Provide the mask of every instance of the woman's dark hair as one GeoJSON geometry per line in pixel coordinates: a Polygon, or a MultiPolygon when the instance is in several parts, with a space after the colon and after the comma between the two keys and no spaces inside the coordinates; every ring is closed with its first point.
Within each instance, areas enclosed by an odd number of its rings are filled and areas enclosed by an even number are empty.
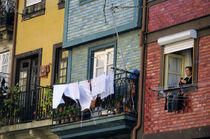
{"type": "Polygon", "coordinates": [[[190,66],[186,66],[185,69],[187,69],[188,68],[192,73],[192,67],[190,66]]]}

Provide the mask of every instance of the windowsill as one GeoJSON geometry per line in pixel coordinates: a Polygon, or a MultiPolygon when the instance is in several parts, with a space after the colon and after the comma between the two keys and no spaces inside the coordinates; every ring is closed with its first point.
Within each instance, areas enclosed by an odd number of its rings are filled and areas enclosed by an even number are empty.
{"type": "Polygon", "coordinates": [[[45,11],[45,2],[40,2],[40,3],[29,6],[24,8],[22,14],[23,12],[22,16],[22,20],[27,20],[32,18],[35,17],[42,15],[44,15],[45,11]]]}
{"type": "Polygon", "coordinates": [[[180,91],[181,88],[184,94],[185,92],[185,94],[188,93],[197,91],[197,85],[195,84],[187,84],[189,85],[184,85],[181,87],[168,88],[163,90],[164,93],[168,94],[170,92],[175,92],[180,91]]]}

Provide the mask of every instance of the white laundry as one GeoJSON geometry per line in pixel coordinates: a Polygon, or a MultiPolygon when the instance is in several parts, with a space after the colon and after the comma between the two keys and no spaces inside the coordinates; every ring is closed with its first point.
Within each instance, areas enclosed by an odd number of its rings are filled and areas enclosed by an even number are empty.
{"type": "Polygon", "coordinates": [[[74,83],[72,83],[68,84],[68,86],[64,91],[64,95],[76,101],[76,100],[80,98],[80,95],[78,82],[74,83]]]}
{"type": "Polygon", "coordinates": [[[67,87],[69,85],[66,84],[62,84],[64,85],[54,85],[53,88],[53,109],[56,109],[57,108],[59,104],[64,103],[64,99],[63,101],[62,96],[64,92],[64,91],[67,87]]]}
{"type": "Polygon", "coordinates": [[[105,84],[106,80],[106,76],[104,74],[99,76],[95,78],[94,78],[91,80],[92,90],[91,96],[94,97],[98,95],[99,94],[101,94],[107,90],[105,90],[106,86],[106,82],[105,84]]]}
{"type": "Polygon", "coordinates": [[[91,94],[90,93],[90,85],[88,81],[86,80],[87,81],[83,81],[79,82],[79,87],[80,95],[79,102],[81,107],[81,111],[86,110],[84,109],[89,109],[91,104],[92,98],[91,94]]]}
{"type": "Polygon", "coordinates": [[[102,99],[112,94],[114,94],[114,73],[110,73],[112,74],[107,75],[105,81],[105,90],[103,93],[102,91],[101,98],[102,99]]]}

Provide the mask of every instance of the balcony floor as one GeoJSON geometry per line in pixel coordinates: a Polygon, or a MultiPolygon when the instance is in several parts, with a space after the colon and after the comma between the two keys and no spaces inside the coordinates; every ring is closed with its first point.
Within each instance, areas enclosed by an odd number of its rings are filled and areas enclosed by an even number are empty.
{"type": "Polygon", "coordinates": [[[136,116],[127,114],[121,114],[117,115],[110,115],[105,117],[101,117],[93,119],[87,120],[81,122],[81,121],[73,123],[64,124],[60,125],[56,125],[51,128],[51,131],[59,136],[61,139],[72,138],[80,137],[80,139],[85,138],[93,138],[106,137],[113,136],[119,134],[130,134],[131,131],[135,124],[137,119],[136,116]]]}

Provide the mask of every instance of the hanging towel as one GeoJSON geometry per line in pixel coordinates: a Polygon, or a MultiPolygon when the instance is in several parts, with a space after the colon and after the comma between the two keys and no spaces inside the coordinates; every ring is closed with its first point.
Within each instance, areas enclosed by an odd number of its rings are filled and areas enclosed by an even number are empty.
{"type": "Polygon", "coordinates": [[[76,83],[72,83],[68,84],[68,86],[64,91],[64,95],[76,101],[77,103],[77,99],[81,98],[80,97],[79,86],[77,81],[76,83]]]}
{"type": "Polygon", "coordinates": [[[95,97],[99,94],[101,94],[106,91],[106,82],[105,84],[106,80],[106,76],[104,74],[102,75],[101,75],[97,77],[92,79],[91,83],[92,87],[92,91],[91,96],[94,97],[95,97]]]}
{"type": "Polygon", "coordinates": [[[53,109],[56,109],[57,108],[59,104],[64,103],[64,99],[63,101],[62,96],[64,92],[64,90],[69,86],[66,84],[62,85],[54,85],[53,88],[53,109]]]}
{"type": "Polygon", "coordinates": [[[89,109],[91,104],[92,98],[91,94],[90,93],[90,85],[88,81],[88,80],[80,82],[79,83],[79,87],[80,95],[79,102],[81,107],[81,111],[86,110],[84,109],[89,109]]]}
{"type": "Polygon", "coordinates": [[[109,74],[107,77],[106,75],[105,84],[105,90],[103,93],[102,91],[101,98],[102,99],[112,94],[114,94],[114,73],[109,74]]]}

